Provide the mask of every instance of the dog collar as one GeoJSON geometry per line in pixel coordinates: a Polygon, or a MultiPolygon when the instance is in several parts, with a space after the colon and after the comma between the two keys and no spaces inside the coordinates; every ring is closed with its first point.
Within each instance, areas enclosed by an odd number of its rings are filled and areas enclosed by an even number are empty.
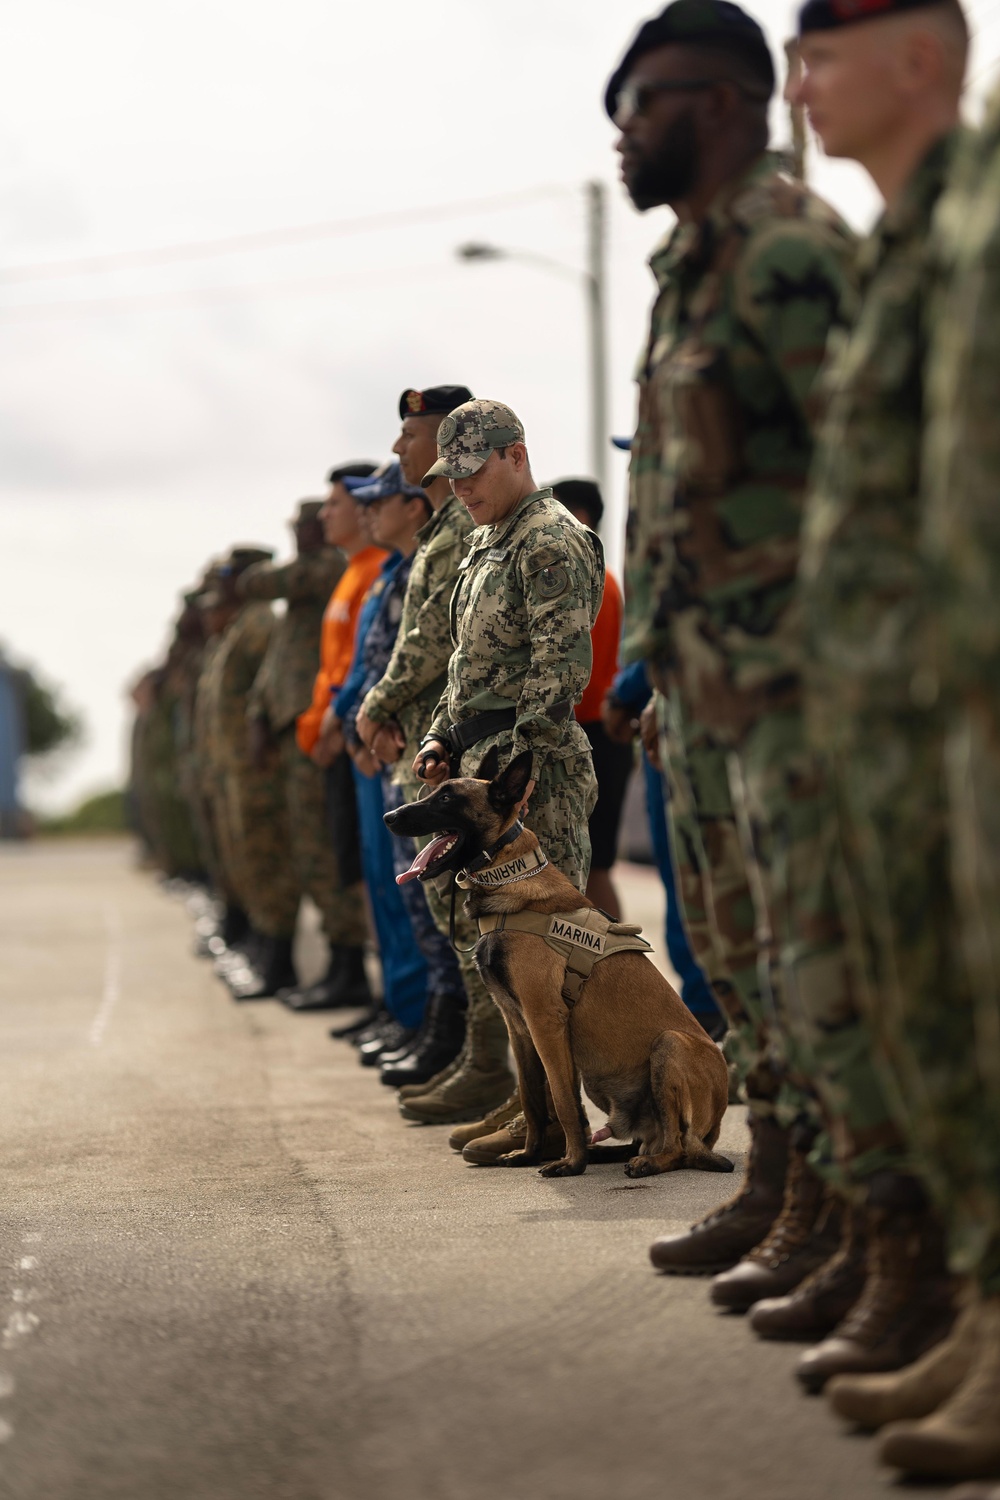
{"type": "Polygon", "coordinates": [[[469,867],[456,875],[456,883],[462,890],[474,886],[490,889],[506,885],[535,875],[548,866],[548,861],[537,847],[523,855],[499,865],[491,865],[487,868],[481,868],[474,874],[469,867]]]}
{"type": "Polygon", "coordinates": [[[524,831],[524,827],[520,820],[515,820],[514,824],[491,846],[482,852],[467,864],[463,873],[469,874],[477,872],[490,865],[499,851],[515,841],[524,831]]]}

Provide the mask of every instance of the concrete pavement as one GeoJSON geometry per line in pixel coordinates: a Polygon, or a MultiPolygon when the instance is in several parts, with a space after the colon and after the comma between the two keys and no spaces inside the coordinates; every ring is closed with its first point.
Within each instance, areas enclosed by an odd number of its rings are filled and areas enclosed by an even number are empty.
{"type": "MultiPolygon", "coordinates": [[[[870,1500],[887,1492],[864,1439],[842,1433],[821,1402],[799,1397],[789,1373],[797,1350],[757,1343],[740,1320],[712,1313],[702,1282],[655,1277],[645,1255],[654,1234],[685,1225],[730,1192],[736,1179],[691,1172],[631,1183],[615,1165],[557,1182],[532,1173],[468,1168],[447,1149],[444,1131],[402,1125],[389,1092],[326,1034],[329,1016],[294,1017],[272,1002],[236,1006],[192,951],[186,911],[131,868],[129,847],[114,841],[0,846],[0,1019],[5,1190],[0,1246],[0,1496],[14,1500],[617,1500],[870,1500]]],[[[656,877],[635,873],[624,878],[629,909],[660,940],[656,877]]],[[[721,1148],[741,1160],[746,1138],[739,1111],[730,1111],[721,1148]]]]}

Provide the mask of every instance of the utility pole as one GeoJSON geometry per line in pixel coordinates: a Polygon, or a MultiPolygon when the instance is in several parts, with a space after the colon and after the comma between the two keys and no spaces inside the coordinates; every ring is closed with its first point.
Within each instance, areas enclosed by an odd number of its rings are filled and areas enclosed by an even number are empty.
{"type": "Polygon", "coordinates": [[[802,67],[798,39],[793,37],[785,43],[787,71],[784,99],[788,106],[791,130],[790,169],[793,176],[800,181],[805,182],[806,168],[807,136],[804,107],[797,97],[797,90],[801,79],[802,67]]]}
{"type": "Polygon", "coordinates": [[[606,200],[604,183],[594,180],[586,183],[588,265],[587,274],[587,292],[589,319],[591,458],[592,472],[607,502],[608,496],[608,455],[609,435],[606,313],[606,200]]]}
{"type": "Polygon", "coordinates": [[[592,474],[607,501],[609,442],[607,337],[606,328],[606,190],[602,182],[595,180],[584,183],[587,265],[583,271],[547,256],[530,251],[481,242],[471,242],[455,247],[458,258],[467,261],[515,260],[574,281],[583,288],[587,309],[589,380],[590,458],[592,474]]]}

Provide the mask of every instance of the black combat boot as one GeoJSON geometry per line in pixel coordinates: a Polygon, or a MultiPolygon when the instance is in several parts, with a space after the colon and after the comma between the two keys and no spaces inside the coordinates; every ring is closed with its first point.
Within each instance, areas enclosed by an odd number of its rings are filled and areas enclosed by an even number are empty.
{"type": "Polygon", "coordinates": [[[373,1067],[378,1064],[383,1054],[404,1047],[416,1036],[416,1028],[407,1028],[394,1019],[390,1019],[371,1039],[360,1044],[357,1048],[362,1066],[373,1067]]]}
{"type": "Polygon", "coordinates": [[[292,955],[293,937],[266,937],[254,965],[246,970],[237,971],[227,976],[227,982],[234,999],[241,1001],[247,1001],[274,997],[280,988],[294,984],[296,977],[292,955]]]}
{"type": "Polygon", "coordinates": [[[407,1054],[396,1060],[386,1057],[380,1060],[381,1081],[388,1086],[396,1087],[427,1082],[451,1063],[461,1050],[465,1035],[466,1000],[464,995],[447,994],[430,996],[423,1023],[407,1054]]]}
{"type": "Polygon", "coordinates": [[[359,1007],[370,1008],[372,1000],[364,964],[364,948],[331,943],[329,964],[326,974],[317,982],[309,986],[295,985],[281,991],[279,998],[290,1010],[301,1011],[359,1007]]]}

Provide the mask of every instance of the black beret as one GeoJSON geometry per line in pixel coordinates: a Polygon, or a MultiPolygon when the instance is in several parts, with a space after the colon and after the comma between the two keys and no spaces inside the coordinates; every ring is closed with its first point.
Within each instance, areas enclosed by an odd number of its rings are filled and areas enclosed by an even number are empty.
{"type": "Polygon", "coordinates": [[[605,109],[613,120],[616,113],[619,93],[636,61],[644,54],[661,47],[673,44],[710,47],[740,57],[753,67],[771,94],[775,86],[774,64],[763,30],[751,16],[730,0],[674,0],[660,15],[645,22],[640,28],[608,83],[604,98],[605,109]]]}
{"type": "Polygon", "coordinates": [[[941,0],[806,0],[799,13],[799,34],[831,30],[855,24],[862,21],[905,12],[937,4],[941,0]]]}
{"type": "Polygon", "coordinates": [[[460,385],[443,385],[422,390],[408,389],[402,393],[399,403],[399,416],[404,419],[408,416],[431,414],[446,415],[457,407],[473,399],[471,391],[467,387],[460,385]]]}

